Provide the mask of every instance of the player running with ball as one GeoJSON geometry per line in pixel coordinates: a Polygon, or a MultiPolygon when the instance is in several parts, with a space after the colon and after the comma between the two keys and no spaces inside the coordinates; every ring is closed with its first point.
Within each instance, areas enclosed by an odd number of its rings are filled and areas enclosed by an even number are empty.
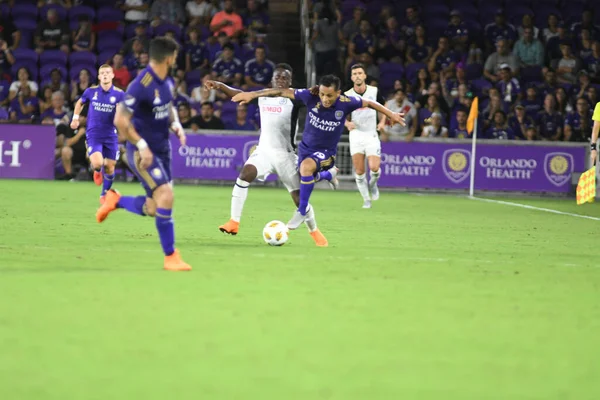
{"type": "MultiPolygon", "coordinates": [[[[289,192],[294,202],[298,207],[300,198],[300,177],[297,170],[297,157],[294,151],[294,142],[296,131],[299,107],[305,107],[301,102],[282,97],[258,97],[261,123],[261,132],[258,145],[245,164],[237,179],[233,190],[231,204],[231,219],[219,228],[222,232],[233,235],[238,233],[243,209],[248,193],[248,187],[256,179],[263,180],[271,173],[276,174],[289,192]]],[[[292,68],[287,64],[278,64],[275,69],[272,81],[273,87],[279,89],[289,89],[292,81],[292,68]]],[[[327,240],[317,227],[313,206],[308,205],[307,216],[305,222],[310,233],[317,246],[325,248],[328,244],[327,240]]],[[[216,81],[206,81],[205,86],[209,89],[217,89],[231,97],[243,92],[216,81]]]]}
{"type": "Polygon", "coordinates": [[[296,229],[307,219],[308,204],[315,182],[324,179],[330,181],[334,180],[336,173],[333,168],[338,144],[342,134],[346,117],[354,111],[362,107],[368,107],[384,114],[389,118],[392,124],[397,123],[404,124],[403,114],[397,114],[378,103],[374,101],[341,95],[341,83],[338,77],[331,75],[327,75],[322,77],[319,83],[319,91],[318,95],[311,93],[310,89],[281,89],[275,88],[252,92],[245,92],[235,95],[232,100],[244,104],[249,102],[258,97],[285,97],[292,100],[298,99],[307,106],[307,114],[302,141],[299,146],[299,168],[301,177],[300,198],[297,211],[288,223],[288,229],[296,229]]]}
{"type": "Polygon", "coordinates": [[[114,73],[112,67],[106,64],[101,66],[98,71],[98,79],[101,84],[87,88],[75,105],[74,114],[70,125],[71,129],[77,129],[79,125],[79,117],[85,104],[89,104],[86,132],[86,145],[90,162],[94,171],[94,180],[95,184],[102,187],[100,202],[103,203],[106,192],[111,188],[114,178],[114,169],[119,156],[119,149],[118,136],[113,122],[117,105],[124,99],[124,92],[120,89],[113,86],[114,73]]]}
{"type": "MultiPolygon", "coordinates": [[[[380,166],[381,160],[381,144],[377,132],[385,128],[385,118],[382,114],[378,124],[376,110],[369,108],[361,108],[351,113],[350,120],[346,121],[345,125],[349,132],[350,151],[355,172],[355,180],[360,193],[363,198],[363,208],[371,208],[371,200],[375,201],[379,199],[379,191],[377,185],[378,180],[381,174],[380,166]],[[370,169],[370,180],[367,184],[365,169],[365,155],[370,169]]],[[[365,68],[362,64],[356,64],[351,67],[351,79],[354,84],[352,88],[344,93],[349,96],[354,96],[384,104],[385,100],[379,91],[377,87],[366,85],[367,74],[365,68]]]]}

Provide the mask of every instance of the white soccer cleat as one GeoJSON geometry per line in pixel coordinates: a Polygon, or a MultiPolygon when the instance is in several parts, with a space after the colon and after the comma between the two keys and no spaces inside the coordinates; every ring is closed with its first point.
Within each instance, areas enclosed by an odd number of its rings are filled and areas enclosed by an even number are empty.
{"type": "Polygon", "coordinates": [[[287,223],[287,226],[289,230],[294,230],[298,228],[299,226],[303,224],[306,219],[306,215],[303,215],[298,211],[297,210],[291,220],[287,223]]]}
{"type": "Polygon", "coordinates": [[[328,181],[329,184],[333,190],[337,190],[339,187],[339,181],[337,178],[338,172],[339,174],[339,170],[337,167],[333,167],[330,171],[332,177],[331,181],[328,181]]]}
{"type": "Polygon", "coordinates": [[[369,200],[364,200],[364,202],[362,208],[365,209],[370,209],[371,207],[371,201],[369,200]]]}
{"type": "Polygon", "coordinates": [[[373,201],[377,201],[379,198],[379,190],[377,184],[376,184],[371,187],[370,188],[371,197],[373,201]]]}

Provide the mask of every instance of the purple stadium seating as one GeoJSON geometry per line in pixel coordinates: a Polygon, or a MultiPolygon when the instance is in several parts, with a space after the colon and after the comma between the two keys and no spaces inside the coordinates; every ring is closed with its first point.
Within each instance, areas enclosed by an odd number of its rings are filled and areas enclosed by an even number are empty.
{"type": "Polygon", "coordinates": [[[83,16],[87,16],[92,21],[95,17],[95,11],[92,7],[84,6],[75,6],[70,9],[68,13],[69,19],[69,20],[73,21],[77,21],[79,17],[83,16]]]}
{"type": "Polygon", "coordinates": [[[8,18],[10,15],[10,8],[8,4],[2,3],[0,5],[0,16],[1,14],[4,18],[8,18]]]}
{"type": "MultiPolygon", "coordinates": [[[[135,32],[136,24],[128,24],[124,29],[124,34],[126,39],[130,39],[135,36],[135,32]]],[[[148,24],[146,27],[146,33],[148,37],[152,37],[153,35],[152,36],[153,29],[148,24]]]]}
{"type": "Polygon", "coordinates": [[[72,67],[77,66],[83,64],[88,65],[90,64],[95,65],[97,62],[97,57],[94,53],[90,52],[74,52],[69,55],[69,65],[72,67]]]}
{"type": "Polygon", "coordinates": [[[98,57],[97,60],[98,64],[111,63],[112,61],[112,57],[119,51],[112,50],[108,50],[106,51],[100,52],[98,57]]]}
{"type": "Polygon", "coordinates": [[[60,20],[63,21],[67,21],[68,14],[66,9],[63,7],[59,5],[54,4],[50,4],[45,6],[40,9],[40,19],[45,21],[48,10],[53,9],[55,9],[60,20]]]}
{"type": "Polygon", "coordinates": [[[96,81],[96,68],[94,64],[79,64],[75,66],[70,68],[69,73],[69,77],[71,81],[78,81],[79,79],[79,74],[82,70],[87,69],[90,74],[91,80],[92,82],[96,81]]]}
{"type": "Polygon", "coordinates": [[[98,22],[103,22],[107,21],[111,22],[114,21],[119,22],[123,20],[124,16],[123,12],[121,10],[114,8],[104,7],[97,10],[97,18],[98,22]]]}
{"type": "Polygon", "coordinates": [[[153,36],[163,36],[169,31],[173,31],[177,40],[181,40],[182,35],[182,31],[180,27],[178,25],[172,24],[164,23],[154,28],[153,32],[153,36]]]}
{"type": "Polygon", "coordinates": [[[38,77],[37,63],[25,62],[21,62],[17,61],[12,65],[11,70],[11,74],[15,79],[17,78],[17,74],[19,69],[24,67],[25,68],[29,71],[30,79],[31,80],[37,81],[38,77]]]}
{"type": "Polygon", "coordinates": [[[186,84],[187,82],[188,87],[196,87],[200,85],[201,83],[202,75],[201,71],[197,70],[194,70],[187,73],[186,72],[185,78],[186,84]]]}
{"type": "Polygon", "coordinates": [[[47,64],[49,65],[43,65],[39,70],[39,79],[42,81],[50,79],[51,72],[55,69],[58,69],[61,73],[62,81],[67,81],[68,75],[66,67],[57,64],[53,65],[51,64],[47,64]]]}
{"type": "Polygon", "coordinates": [[[39,59],[40,65],[44,66],[49,64],[66,66],[67,62],[67,58],[68,58],[66,53],[60,50],[46,50],[40,54],[39,59]]]}
{"type": "Polygon", "coordinates": [[[421,69],[426,69],[427,71],[427,65],[423,63],[415,63],[406,66],[406,77],[409,82],[415,82],[417,79],[418,71],[421,69]]]}
{"type": "Polygon", "coordinates": [[[475,79],[471,81],[472,87],[473,85],[473,90],[476,96],[481,96],[484,90],[490,89],[493,85],[488,81],[485,79],[481,78],[479,79],[475,79]]]}
{"type": "Polygon", "coordinates": [[[480,64],[470,64],[466,66],[465,72],[466,78],[467,80],[471,80],[476,79],[482,76],[483,72],[483,66],[480,64]]]}
{"type": "Polygon", "coordinates": [[[37,28],[37,22],[35,19],[31,19],[27,17],[18,17],[20,18],[14,20],[13,22],[16,27],[21,31],[26,31],[31,32],[33,33],[37,28]]]}
{"type": "Polygon", "coordinates": [[[11,11],[11,15],[13,20],[22,19],[26,19],[36,21],[38,17],[38,9],[36,5],[19,2],[13,6],[11,11]]]}
{"type": "Polygon", "coordinates": [[[25,62],[37,63],[38,61],[38,54],[34,50],[28,49],[17,49],[13,51],[13,55],[18,62],[27,61],[25,62]]]}

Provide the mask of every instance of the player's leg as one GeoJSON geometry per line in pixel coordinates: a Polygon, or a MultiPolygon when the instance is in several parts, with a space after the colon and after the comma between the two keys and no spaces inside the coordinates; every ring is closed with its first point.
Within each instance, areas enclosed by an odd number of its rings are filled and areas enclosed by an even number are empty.
{"type": "Polygon", "coordinates": [[[325,155],[322,153],[314,153],[314,154],[303,157],[299,167],[300,177],[300,188],[298,209],[292,218],[288,223],[288,228],[292,230],[298,228],[305,220],[307,216],[307,211],[309,200],[315,184],[315,176],[320,167],[320,161],[317,160],[325,159],[325,155]]]}
{"type": "Polygon", "coordinates": [[[65,177],[69,178],[74,176],[72,168],[73,150],[70,146],[65,146],[61,148],[60,154],[63,166],[65,173],[65,177]]]}
{"type": "Polygon", "coordinates": [[[87,138],[86,141],[88,153],[90,164],[94,171],[94,183],[99,187],[102,183],[102,169],[104,161],[103,158],[103,147],[102,143],[92,138],[87,138]]]}
{"type": "Polygon", "coordinates": [[[371,208],[371,198],[369,193],[369,189],[366,177],[365,168],[365,156],[364,152],[352,154],[352,160],[355,173],[355,180],[358,189],[363,199],[363,208],[371,208]]]}
{"type": "Polygon", "coordinates": [[[115,174],[115,168],[117,161],[120,157],[120,153],[119,146],[117,138],[109,142],[104,143],[103,148],[104,168],[102,184],[101,202],[107,191],[111,189],[114,180],[115,174]]]}
{"type": "Polygon", "coordinates": [[[381,165],[381,145],[379,139],[375,138],[372,142],[366,149],[367,160],[370,171],[370,176],[369,187],[371,194],[372,200],[377,201],[379,198],[379,190],[377,184],[381,174],[380,163],[381,165]]]}

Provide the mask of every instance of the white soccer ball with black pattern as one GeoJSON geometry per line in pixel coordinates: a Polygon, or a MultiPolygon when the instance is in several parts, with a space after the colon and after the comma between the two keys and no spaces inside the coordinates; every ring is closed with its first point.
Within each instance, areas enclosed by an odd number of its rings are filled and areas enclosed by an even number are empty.
{"type": "Polygon", "coordinates": [[[263,238],[265,242],[271,246],[282,246],[288,241],[289,237],[289,231],[285,223],[280,221],[274,220],[268,223],[267,223],[263,230],[263,238]]]}

